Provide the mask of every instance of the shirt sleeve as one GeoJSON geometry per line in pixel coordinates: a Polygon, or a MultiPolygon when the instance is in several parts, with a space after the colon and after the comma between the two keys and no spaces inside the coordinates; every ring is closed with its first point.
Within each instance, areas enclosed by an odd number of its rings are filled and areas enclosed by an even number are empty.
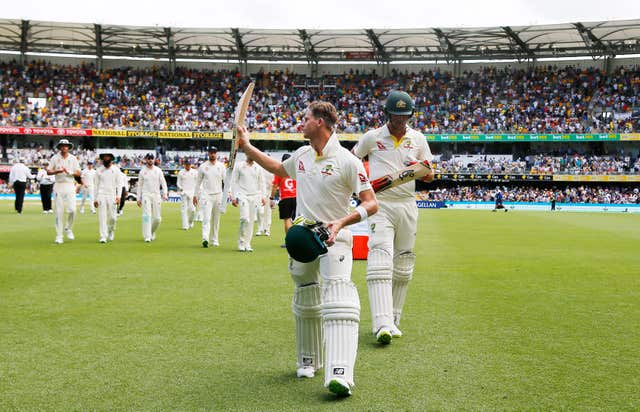
{"type": "Polygon", "coordinates": [[[168,188],[167,184],[163,171],[159,168],[158,167],[159,178],[160,176],[160,181],[162,189],[162,193],[167,196],[168,196],[168,188]]]}
{"type": "Polygon", "coordinates": [[[142,193],[142,188],[144,180],[144,170],[142,167],[139,172],[138,178],[137,189],[137,200],[139,201],[143,200],[141,199],[142,193]]]}
{"type": "Polygon", "coordinates": [[[372,149],[372,145],[375,141],[373,134],[369,132],[364,134],[353,148],[353,152],[358,158],[362,158],[366,156],[370,153],[372,149]]]}
{"type": "Polygon", "coordinates": [[[302,154],[309,150],[313,150],[308,146],[303,146],[294,152],[291,157],[284,161],[282,164],[288,176],[292,178],[292,179],[296,179],[296,173],[297,169],[298,161],[302,154]]]}
{"type": "Polygon", "coordinates": [[[371,185],[366,173],[363,163],[358,159],[354,158],[351,162],[351,172],[349,177],[349,181],[352,192],[358,194],[364,191],[372,189],[371,185]]]}

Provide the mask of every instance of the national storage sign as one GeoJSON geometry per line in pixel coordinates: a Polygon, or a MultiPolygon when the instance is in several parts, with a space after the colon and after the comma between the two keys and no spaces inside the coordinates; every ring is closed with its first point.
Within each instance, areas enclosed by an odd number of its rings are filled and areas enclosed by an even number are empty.
{"type": "MultiPolygon", "coordinates": [[[[177,131],[155,130],[121,130],[99,129],[63,128],[5,126],[0,126],[0,134],[81,137],[93,136],[100,137],[121,137],[173,139],[232,139],[232,132],[208,131],[177,131]]],[[[600,141],[640,141],[640,133],[614,134],[601,134],[425,134],[425,138],[431,142],[451,143],[464,142],[502,142],[506,143],[515,142],[577,142],[600,141]]],[[[300,133],[268,133],[250,132],[250,139],[258,140],[302,141],[305,137],[300,133]]],[[[338,133],[339,139],[345,141],[358,141],[362,134],[356,133],[338,133]]]]}

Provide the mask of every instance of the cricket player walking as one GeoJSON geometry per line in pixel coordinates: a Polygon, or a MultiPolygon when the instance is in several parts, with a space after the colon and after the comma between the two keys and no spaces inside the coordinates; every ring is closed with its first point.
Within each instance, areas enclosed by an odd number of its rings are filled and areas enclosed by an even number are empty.
{"type": "Polygon", "coordinates": [[[94,187],[94,183],[96,174],[96,170],[94,167],[93,161],[88,161],[85,169],[81,171],[81,196],[80,213],[84,215],[85,209],[85,203],[88,198],[91,213],[95,215],[96,211],[94,206],[95,200],[94,194],[95,192],[94,187]]]}
{"type": "MultiPolygon", "coordinates": [[[[415,182],[412,181],[377,194],[381,211],[368,220],[370,229],[368,246],[367,281],[372,317],[372,330],[379,343],[389,344],[393,337],[402,337],[399,326],[408,286],[413,274],[415,262],[414,247],[416,236],[418,213],[415,197],[415,182]]],[[[432,160],[431,151],[423,134],[407,126],[408,121],[414,112],[414,102],[407,93],[400,91],[392,91],[386,100],[385,111],[388,119],[385,125],[377,129],[365,133],[353,149],[354,154],[360,158],[368,156],[371,176],[372,180],[384,175],[398,170],[418,161],[432,160]]],[[[428,181],[433,181],[433,172],[422,179],[428,181]]]]}
{"type": "Polygon", "coordinates": [[[56,147],[60,152],[51,158],[47,171],[48,175],[55,175],[55,181],[53,190],[55,195],[55,219],[56,233],[55,244],[63,244],[63,230],[68,240],[74,240],[74,235],[72,230],[76,211],[76,192],[75,187],[76,183],[75,178],[80,177],[81,173],[79,163],[76,157],[68,152],[73,148],[73,144],[66,139],[61,139],[56,147]]]}
{"type": "Polygon", "coordinates": [[[265,155],[249,142],[246,127],[239,128],[239,147],[264,168],[278,176],[297,179],[297,221],[307,221],[324,222],[329,233],[325,246],[315,234],[308,238],[304,233],[311,233],[309,229],[299,225],[292,226],[287,235],[287,247],[308,247],[308,256],[300,256],[296,252],[296,259],[290,257],[289,268],[294,284],[293,310],[296,323],[297,357],[298,377],[312,378],[319,369],[325,366],[324,386],[339,396],[351,395],[354,384],[354,369],[357,352],[360,306],[357,290],[351,280],[352,260],[352,234],[346,227],[372,215],[378,210],[377,202],[361,161],[341,146],[333,129],[338,118],[335,106],[325,102],[313,102],[308,107],[304,115],[303,134],[310,141],[310,145],[301,147],[288,159],[282,163],[265,155]],[[349,209],[351,193],[357,193],[361,202],[354,212],[349,209]]]}
{"type": "Polygon", "coordinates": [[[114,240],[117,218],[117,210],[120,200],[121,193],[125,183],[120,170],[117,166],[113,164],[114,157],[113,153],[105,152],[100,154],[100,159],[103,163],[102,167],[96,171],[95,177],[94,192],[92,196],[95,200],[92,206],[97,207],[99,227],[99,242],[104,243],[114,240]]]}
{"type": "Polygon", "coordinates": [[[179,171],[177,178],[177,187],[181,196],[181,211],[182,229],[187,230],[193,227],[196,209],[193,198],[194,198],[195,189],[198,172],[192,168],[190,159],[186,158],[183,161],[183,169],[179,171]]]}
{"type": "Polygon", "coordinates": [[[145,242],[150,242],[156,239],[156,232],[161,222],[161,204],[168,199],[168,190],[166,181],[163,173],[161,169],[154,165],[154,155],[150,153],[145,156],[145,161],[146,165],[141,168],[139,172],[137,191],[137,205],[142,208],[142,233],[145,242]]]}
{"type": "Polygon", "coordinates": [[[233,187],[236,192],[230,194],[233,207],[239,207],[240,215],[240,220],[238,236],[238,251],[248,252],[252,252],[251,242],[253,235],[253,229],[256,218],[257,208],[264,206],[265,202],[263,176],[262,169],[255,163],[251,157],[247,154],[247,160],[236,165],[232,179],[234,179],[233,187]]]}
{"type": "Polygon", "coordinates": [[[217,148],[213,146],[208,149],[208,155],[209,159],[198,168],[193,201],[194,206],[199,205],[202,213],[202,244],[205,249],[211,244],[214,246],[219,246],[219,237],[218,239],[221,210],[220,212],[220,203],[227,200],[222,197],[223,186],[226,170],[222,162],[217,161],[217,148]]]}
{"type": "Polygon", "coordinates": [[[270,236],[270,231],[272,220],[272,209],[274,206],[273,202],[266,200],[271,198],[273,174],[265,169],[261,169],[263,175],[262,178],[263,187],[262,195],[265,201],[257,205],[257,228],[256,236],[270,236]]]}

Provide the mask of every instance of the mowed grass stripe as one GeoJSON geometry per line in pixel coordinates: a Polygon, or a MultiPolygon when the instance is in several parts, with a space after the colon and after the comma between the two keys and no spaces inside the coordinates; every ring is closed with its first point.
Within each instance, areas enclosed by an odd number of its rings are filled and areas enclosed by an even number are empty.
{"type": "Polygon", "coordinates": [[[632,215],[458,211],[421,211],[416,268],[401,326],[406,336],[381,349],[370,334],[370,317],[365,278],[366,262],[355,262],[353,277],[360,293],[362,320],[354,397],[336,402],[322,387],[322,376],[302,381],[295,379],[294,323],[291,313],[292,284],[286,269],[287,258],[280,246],[282,229],[275,213],[271,238],[255,237],[253,254],[235,252],[238,213],[232,207],[222,219],[221,248],[201,248],[199,227],[186,232],[180,230],[179,205],[163,205],[163,222],[156,242],[142,243],[139,209],[129,202],[119,223],[115,243],[99,245],[96,215],[79,215],[75,229],[76,241],[54,246],[53,216],[40,214],[37,205],[31,202],[23,216],[14,215],[11,202],[0,202],[0,252],[3,261],[0,276],[0,409],[197,410],[336,410],[569,409],[639,409],[640,401],[637,391],[640,353],[639,258],[636,245],[640,219],[632,215]]]}

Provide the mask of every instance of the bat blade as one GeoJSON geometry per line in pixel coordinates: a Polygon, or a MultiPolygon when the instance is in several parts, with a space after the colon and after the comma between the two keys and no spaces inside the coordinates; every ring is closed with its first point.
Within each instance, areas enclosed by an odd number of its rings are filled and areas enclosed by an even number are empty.
{"type": "Polygon", "coordinates": [[[427,160],[415,163],[405,168],[383,176],[371,181],[372,189],[377,193],[381,192],[390,188],[398,186],[426,176],[431,173],[431,165],[427,160]]]}
{"type": "Polygon", "coordinates": [[[255,85],[252,81],[245,90],[238,101],[234,114],[234,118],[232,134],[231,147],[229,157],[229,162],[228,167],[225,173],[225,178],[224,182],[225,188],[222,201],[221,199],[220,209],[222,213],[226,212],[227,204],[227,195],[229,192],[233,192],[232,181],[233,172],[235,167],[237,152],[237,139],[238,127],[245,125],[246,116],[255,85]]]}

